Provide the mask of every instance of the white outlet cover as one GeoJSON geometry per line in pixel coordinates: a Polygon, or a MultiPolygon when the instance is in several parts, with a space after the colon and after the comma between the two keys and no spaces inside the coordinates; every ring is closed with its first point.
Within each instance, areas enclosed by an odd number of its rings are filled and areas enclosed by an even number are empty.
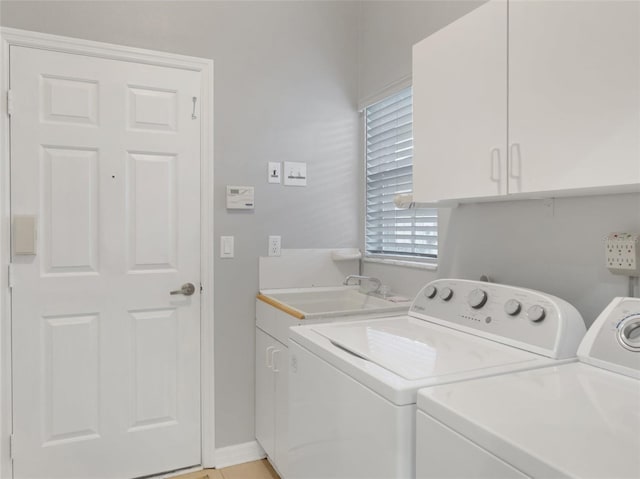
{"type": "Polygon", "coordinates": [[[270,235],[268,238],[268,256],[273,256],[277,257],[281,256],[281,236],[277,235],[270,235]]]}
{"type": "Polygon", "coordinates": [[[307,186],[307,167],[306,163],[298,162],[284,162],[284,185],[291,186],[307,186]]]}
{"type": "Polygon", "coordinates": [[[268,183],[272,183],[281,184],[281,163],[277,162],[268,162],[268,183]]]}
{"type": "Polygon", "coordinates": [[[609,234],[606,239],[606,265],[611,273],[632,276],[636,276],[640,274],[640,234],[617,232],[609,234]]]}

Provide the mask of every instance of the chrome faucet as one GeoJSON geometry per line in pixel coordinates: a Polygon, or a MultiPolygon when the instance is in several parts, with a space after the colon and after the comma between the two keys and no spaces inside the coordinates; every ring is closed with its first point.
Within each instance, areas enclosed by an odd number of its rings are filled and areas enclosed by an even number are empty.
{"type": "Polygon", "coordinates": [[[382,285],[381,281],[377,278],[373,277],[357,275],[348,275],[343,282],[343,285],[348,285],[350,280],[354,279],[358,279],[360,285],[362,280],[366,280],[370,282],[375,284],[375,289],[368,292],[375,293],[379,290],[382,285]]]}

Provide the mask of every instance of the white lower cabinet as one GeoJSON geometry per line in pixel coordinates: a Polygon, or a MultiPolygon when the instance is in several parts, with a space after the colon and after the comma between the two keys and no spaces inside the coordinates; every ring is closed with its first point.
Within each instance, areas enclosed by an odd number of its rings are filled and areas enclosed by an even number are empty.
{"type": "Polygon", "coordinates": [[[287,441],[288,433],[288,347],[259,328],[256,328],[256,417],[255,422],[256,438],[268,456],[270,461],[282,477],[286,476],[287,453],[288,445],[287,441]]]}
{"type": "Polygon", "coordinates": [[[280,343],[256,327],[256,417],[255,422],[256,434],[256,438],[268,456],[273,457],[275,450],[275,435],[274,431],[275,423],[275,375],[272,368],[272,355],[276,348],[280,343]]]}
{"type": "Polygon", "coordinates": [[[257,440],[266,453],[270,462],[282,478],[287,477],[288,461],[288,351],[287,345],[289,328],[299,324],[300,320],[259,300],[256,300],[256,352],[255,431],[257,440]]]}

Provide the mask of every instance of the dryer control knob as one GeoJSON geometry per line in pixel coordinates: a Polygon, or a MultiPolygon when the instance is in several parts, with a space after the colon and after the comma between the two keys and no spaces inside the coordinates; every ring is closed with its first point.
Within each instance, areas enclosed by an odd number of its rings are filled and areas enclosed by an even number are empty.
{"type": "Polygon", "coordinates": [[[437,293],[437,288],[435,287],[436,286],[430,285],[425,289],[424,294],[427,298],[431,299],[435,297],[437,293]]]}
{"type": "Polygon", "coordinates": [[[510,299],[505,303],[504,307],[504,311],[509,315],[514,316],[520,313],[522,307],[520,302],[514,299],[510,299]]]}
{"type": "Polygon", "coordinates": [[[617,327],[618,329],[618,340],[623,347],[632,351],[640,352],[640,314],[633,314],[622,320],[617,327]]]}
{"type": "Polygon", "coordinates": [[[545,310],[542,306],[538,305],[534,305],[527,309],[527,318],[533,322],[537,322],[541,321],[545,318],[546,314],[545,310]]]}
{"type": "Polygon", "coordinates": [[[439,296],[442,300],[447,301],[449,301],[453,296],[453,291],[450,287],[445,287],[440,291],[439,296]]]}
{"type": "Polygon", "coordinates": [[[483,290],[478,288],[471,291],[467,299],[469,305],[474,309],[478,309],[485,305],[488,297],[486,292],[483,290]]]}

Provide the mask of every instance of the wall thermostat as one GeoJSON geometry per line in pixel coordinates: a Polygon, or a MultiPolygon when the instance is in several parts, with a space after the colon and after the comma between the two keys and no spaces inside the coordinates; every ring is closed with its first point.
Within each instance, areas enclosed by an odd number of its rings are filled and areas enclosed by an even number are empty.
{"type": "Polygon", "coordinates": [[[226,190],[226,209],[254,209],[254,186],[233,186],[227,185],[226,190]]]}

